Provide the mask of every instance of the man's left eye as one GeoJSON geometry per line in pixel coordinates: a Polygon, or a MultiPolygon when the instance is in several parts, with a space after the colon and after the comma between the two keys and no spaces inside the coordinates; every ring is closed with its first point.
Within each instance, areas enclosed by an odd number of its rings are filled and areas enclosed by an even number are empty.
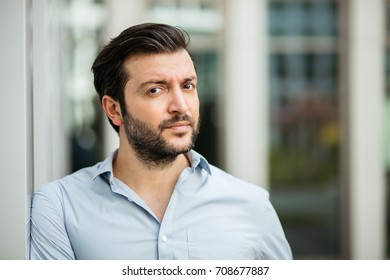
{"type": "Polygon", "coordinates": [[[196,87],[192,84],[186,84],[185,83],[184,88],[188,90],[192,90],[196,87]]]}

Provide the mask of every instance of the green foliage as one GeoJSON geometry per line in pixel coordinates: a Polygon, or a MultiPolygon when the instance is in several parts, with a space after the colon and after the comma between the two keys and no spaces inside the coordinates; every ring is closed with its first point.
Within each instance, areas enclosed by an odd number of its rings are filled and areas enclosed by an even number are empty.
{"type": "Polygon", "coordinates": [[[271,151],[270,158],[270,178],[272,187],[289,186],[298,186],[305,187],[309,185],[317,184],[325,182],[333,178],[338,175],[339,164],[338,162],[337,153],[333,150],[314,151],[309,150],[287,149],[276,149],[271,151]]]}

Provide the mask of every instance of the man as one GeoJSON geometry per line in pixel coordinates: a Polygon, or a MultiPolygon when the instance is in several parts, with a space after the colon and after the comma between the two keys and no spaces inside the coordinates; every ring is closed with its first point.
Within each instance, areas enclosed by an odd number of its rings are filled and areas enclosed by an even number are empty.
{"type": "Polygon", "coordinates": [[[35,194],[32,205],[31,228],[31,259],[291,259],[291,251],[277,216],[264,189],[239,180],[211,165],[200,155],[192,150],[199,131],[199,103],[196,86],[197,77],[193,62],[187,50],[188,36],[184,31],[172,26],[160,24],[142,24],[128,28],[112,40],[98,55],[92,67],[95,87],[100,97],[102,107],[110,123],[119,135],[119,149],[102,162],[44,186],[35,194]]]}

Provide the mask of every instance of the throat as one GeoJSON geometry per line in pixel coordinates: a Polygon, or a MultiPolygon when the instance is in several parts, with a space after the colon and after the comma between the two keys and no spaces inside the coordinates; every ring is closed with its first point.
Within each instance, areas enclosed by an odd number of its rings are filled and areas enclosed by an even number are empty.
{"type": "Polygon", "coordinates": [[[190,165],[189,159],[186,155],[182,154],[169,161],[159,161],[160,165],[155,162],[146,164],[138,159],[136,154],[122,153],[120,150],[117,156],[113,163],[114,176],[119,179],[128,187],[134,191],[148,206],[161,223],[179,177],[183,170],[190,165]]]}
{"type": "Polygon", "coordinates": [[[159,193],[157,196],[153,195],[141,195],[141,197],[148,206],[149,207],[160,222],[162,221],[164,216],[173,192],[173,190],[169,191],[171,192],[166,192],[165,194],[159,193]]]}

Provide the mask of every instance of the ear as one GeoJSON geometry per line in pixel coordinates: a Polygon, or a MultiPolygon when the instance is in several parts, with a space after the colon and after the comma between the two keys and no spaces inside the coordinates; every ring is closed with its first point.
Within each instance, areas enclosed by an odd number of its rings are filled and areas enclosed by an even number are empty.
{"type": "Polygon", "coordinates": [[[102,107],[108,117],[115,125],[119,126],[123,123],[123,119],[121,113],[120,105],[119,102],[114,99],[110,96],[108,95],[104,95],[102,99],[102,107]]]}

